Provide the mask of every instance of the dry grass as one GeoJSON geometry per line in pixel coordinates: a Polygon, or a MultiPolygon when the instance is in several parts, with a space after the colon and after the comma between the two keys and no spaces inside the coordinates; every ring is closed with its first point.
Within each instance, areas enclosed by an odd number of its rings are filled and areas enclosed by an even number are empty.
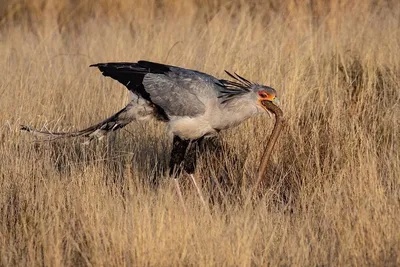
{"type": "MultiPolygon", "coordinates": [[[[235,3],[224,1],[107,1],[12,1],[0,3],[0,116],[2,123],[0,142],[0,266],[173,266],[182,265],[219,266],[392,266],[400,265],[400,154],[400,6],[398,1],[303,1],[287,0],[277,4],[260,1],[235,3]],[[248,184],[255,176],[261,153],[261,142],[267,137],[273,123],[263,118],[256,118],[222,134],[226,147],[225,157],[201,160],[197,176],[206,178],[220,173],[222,163],[227,166],[226,180],[232,181],[231,190],[206,209],[202,207],[191,184],[185,184],[188,214],[184,214],[169,179],[163,173],[169,159],[170,141],[162,125],[155,123],[133,124],[117,134],[115,142],[99,142],[83,147],[78,139],[50,143],[34,141],[33,137],[19,133],[19,123],[52,128],[82,128],[107,117],[124,106],[128,92],[116,82],[102,77],[98,71],[86,68],[92,63],[107,61],[134,61],[145,59],[198,69],[224,78],[223,68],[235,71],[255,81],[274,86],[279,92],[288,122],[274,154],[274,168],[270,175],[271,187],[260,200],[247,202],[248,184]]],[[[215,196],[216,192],[206,191],[211,182],[205,179],[203,185],[206,196],[215,196]]]]}

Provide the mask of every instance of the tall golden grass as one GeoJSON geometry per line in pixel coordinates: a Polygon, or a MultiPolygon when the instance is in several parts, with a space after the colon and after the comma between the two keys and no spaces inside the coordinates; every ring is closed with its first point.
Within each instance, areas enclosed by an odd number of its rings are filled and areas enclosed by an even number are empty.
{"type": "Polygon", "coordinates": [[[0,266],[328,266],[395,266],[400,264],[400,105],[400,5],[398,1],[371,0],[359,1],[251,1],[141,1],[7,0],[0,3],[0,116],[2,124],[0,142],[0,266]],[[224,69],[235,71],[253,81],[273,86],[279,92],[287,123],[275,150],[269,178],[270,186],[258,200],[246,201],[251,182],[255,179],[264,141],[268,137],[273,121],[263,117],[255,118],[220,135],[224,143],[223,156],[218,158],[208,154],[201,159],[196,174],[210,205],[203,207],[186,176],[181,177],[188,214],[182,209],[170,180],[165,173],[171,147],[163,125],[156,122],[134,123],[111,139],[82,146],[83,140],[63,140],[55,142],[38,142],[31,136],[19,132],[19,124],[52,129],[72,129],[83,128],[109,116],[127,103],[127,90],[117,82],[104,78],[97,70],[88,68],[88,64],[111,61],[134,61],[144,59],[191,68],[225,78],[224,69]],[[211,177],[223,176],[229,185],[221,197],[211,177]]]}

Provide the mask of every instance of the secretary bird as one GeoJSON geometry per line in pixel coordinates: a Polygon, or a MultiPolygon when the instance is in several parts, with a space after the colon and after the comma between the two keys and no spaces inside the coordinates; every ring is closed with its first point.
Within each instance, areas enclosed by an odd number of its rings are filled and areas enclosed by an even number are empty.
{"type": "Polygon", "coordinates": [[[117,130],[122,128],[132,121],[145,120],[152,118],[167,123],[169,132],[173,139],[173,145],[169,165],[169,173],[174,179],[178,195],[183,203],[182,195],[177,178],[183,169],[191,178],[203,203],[203,197],[193,175],[196,165],[196,153],[192,153],[197,143],[205,138],[215,136],[219,131],[236,126],[247,119],[257,114],[273,111],[278,101],[276,90],[271,87],[251,82],[235,73],[233,74],[225,71],[234,81],[218,79],[208,74],[193,70],[146,61],[139,61],[135,63],[120,62],[116,63],[100,63],[91,65],[90,67],[97,67],[104,76],[111,77],[126,86],[131,93],[131,101],[121,110],[107,119],[97,124],[76,132],[53,132],[35,130],[27,126],[22,126],[21,130],[52,139],[83,136],[91,139],[100,139],[109,132],[117,130]]]}

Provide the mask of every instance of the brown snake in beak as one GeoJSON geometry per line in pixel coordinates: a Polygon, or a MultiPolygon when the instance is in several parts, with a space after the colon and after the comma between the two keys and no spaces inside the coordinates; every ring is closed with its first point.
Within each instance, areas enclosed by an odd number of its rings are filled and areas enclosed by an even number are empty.
{"type": "Polygon", "coordinates": [[[276,105],[270,101],[263,101],[262,103],[266,109],[272,112],[275,116],[275,122],[273,130],[270,136],[264,151],[258,171],[257,179],[254,185],[254,192],[258,188],[259,184],[264,180],[266,180],[267,172],[268,162],[272,153],[274,146],[278,138],[283,127],[285,121],[283,117],[283,111],[276,105]]]}

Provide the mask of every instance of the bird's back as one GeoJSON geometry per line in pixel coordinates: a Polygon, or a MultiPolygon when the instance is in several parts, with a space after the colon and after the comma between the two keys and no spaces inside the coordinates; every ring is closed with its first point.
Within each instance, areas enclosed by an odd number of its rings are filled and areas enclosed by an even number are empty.
{"type": "Polygon", "coordinates": [[[169,122],[170,130],[173,134],[178,135],[186,139],[193,139],[210,134],[215,134],[218,130],[228,128],[236,125],[256,112],[252,107],[246,106],[245,98],[236,97],[248,92],[248,91],[235,88],[235,83],[224,80],[220,80],[208,74],[194,70],[188,69],[146,61],[139,61],[136,63],[102,63],[91,65],[99,68],[104,76],[108,76],[117,80],[123,84],[133,93],[139,97],[144,99],[155,108],[158,117],[169,122]]]}
{"type": "Polygon", "coordinates": [[[125,62],[119,63],[102,63],[91,65],[99,68],[103,75],[117,80],[126,86],[129,90],[157,106],[169,119],[172,116],[197,116],[203,114],[209,101],[214,100],[218,97],[218,79],[208,74],[193,70],[146,61],[139,61],[136,63],[129,63],[125,62]]]}

